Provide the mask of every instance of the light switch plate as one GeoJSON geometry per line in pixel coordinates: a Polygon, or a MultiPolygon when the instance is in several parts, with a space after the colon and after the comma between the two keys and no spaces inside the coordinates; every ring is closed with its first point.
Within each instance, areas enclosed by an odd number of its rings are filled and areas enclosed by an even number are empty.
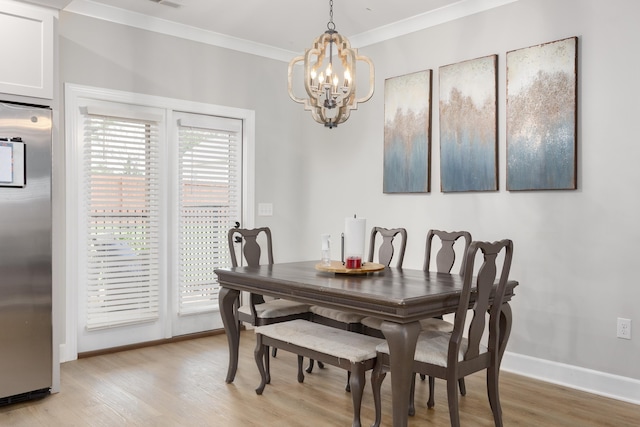
{"type": "Polygon", "coordinates": [[[273,214],[273,204],[271,203],[259,203],[258,206],[258,215],[261,216],[272,216],[273,214]]]}

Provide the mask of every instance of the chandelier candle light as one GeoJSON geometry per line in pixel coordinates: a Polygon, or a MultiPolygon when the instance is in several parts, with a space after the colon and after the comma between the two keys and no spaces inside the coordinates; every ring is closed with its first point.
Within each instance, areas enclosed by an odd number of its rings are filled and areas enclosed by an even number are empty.
{"type": "Polygon", "coordinates": [[[306,50],[304,55],[296,57],[289,63],[288,72],[288,91],[291,98],[296,102],[304,104],[305,110],[311,111],[314,120],[331,129],[349,118],[351,110],[357,109],[358,103],[366,102],[372,97],[374,90],[374,65],[368,57],[358,55],[357,49],[351,48],[349,40],[337,32],[333,20],[333,0],[330,0],[330,19],[327,25],[327,31],[315,39],[312,47],[306,50]],[[356,99],[356,64],[358,60],[367,63],[369,68],[369,90],[366,96],[360,99],[356,99]],[[293,71],[295,64],[304,61],[304,85],[308,98],[298,98],[293,91],[293,71]],[[329,59],[326,68],[322,69],[325,59],[329,59]],[[334,54],[338,61],[334,64],[334,54]],[[340,71],[343,77],[340,82],[340,71]]]}

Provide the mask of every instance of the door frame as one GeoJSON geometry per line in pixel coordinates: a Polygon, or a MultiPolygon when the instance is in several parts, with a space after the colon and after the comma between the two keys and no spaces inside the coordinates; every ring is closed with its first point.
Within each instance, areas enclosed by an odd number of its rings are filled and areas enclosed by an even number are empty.
{"type": "MultiPolygon", "coordinates": [[[[77,187],[79,183],[77,179],[81,162],[82,150],[80,112],[81,103],[86,100],[109,101],[165,109],[165,133],[171,135],[173,111],[177,111],[237,118],[243,121],[242,145],[242,225],[253,228],[255,220],[255,113],[256,111],[163,97],[66,83],[65,88],[65,169],[64,174],[65,190],[65,259],[64,263],[65,303],[65,335],[60,345],[60,363],[77,359],[78,338],[77,334],[78,320],[78,278],[76,272],[75,260],[79,251],[77,227],[80,202],[77,187]]],[[[165,338],[171,338],[171,323],[170,318],[163,326],[165,338]]],[[[168,298],[163,302],[167,308],[171,305],[168,298]]]]}

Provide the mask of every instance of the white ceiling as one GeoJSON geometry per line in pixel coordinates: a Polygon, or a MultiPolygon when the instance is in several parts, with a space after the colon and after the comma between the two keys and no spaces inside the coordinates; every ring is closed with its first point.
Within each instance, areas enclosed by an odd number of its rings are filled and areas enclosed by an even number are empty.
{"type": "MultiPolygon", "coordinates": [[[[313,40],[327,29],[329,18],[329,0],[92,0],[20,0],[156,31],[192,38],[218,45],[280,59],[303,53],[313,40]]],[[[361,47],[509,3],[518,0],[334,0],[334,20],[336,30],[350,39],[353,47],[361,47]]]]}

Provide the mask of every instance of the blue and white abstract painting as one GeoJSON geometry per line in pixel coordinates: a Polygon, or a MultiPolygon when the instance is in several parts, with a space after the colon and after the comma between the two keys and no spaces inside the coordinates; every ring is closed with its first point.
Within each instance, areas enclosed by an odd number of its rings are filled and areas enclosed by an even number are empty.
{"type": "Polygon", "coordinates": [[[430,164],[431,86],[432,70],[426,70],[385,80],[384,144],[383,193],[417,193],[430,191],[430,164]]]}
{"type": "Polygon", "coordinates": [[[497,83],[496,79],[497,55],[489,56],[440,67],[439,75],[440,95],[440,158],[441,192],[482,191],[493,191],[498,189],[497,174],[497,83]]]}
{"type": "Polygon", "coordinates": [[[567,39],[513,51],[507,53],[507,190],[539,190],[576,189],[576,129],[577,37],[567,39]]]}

